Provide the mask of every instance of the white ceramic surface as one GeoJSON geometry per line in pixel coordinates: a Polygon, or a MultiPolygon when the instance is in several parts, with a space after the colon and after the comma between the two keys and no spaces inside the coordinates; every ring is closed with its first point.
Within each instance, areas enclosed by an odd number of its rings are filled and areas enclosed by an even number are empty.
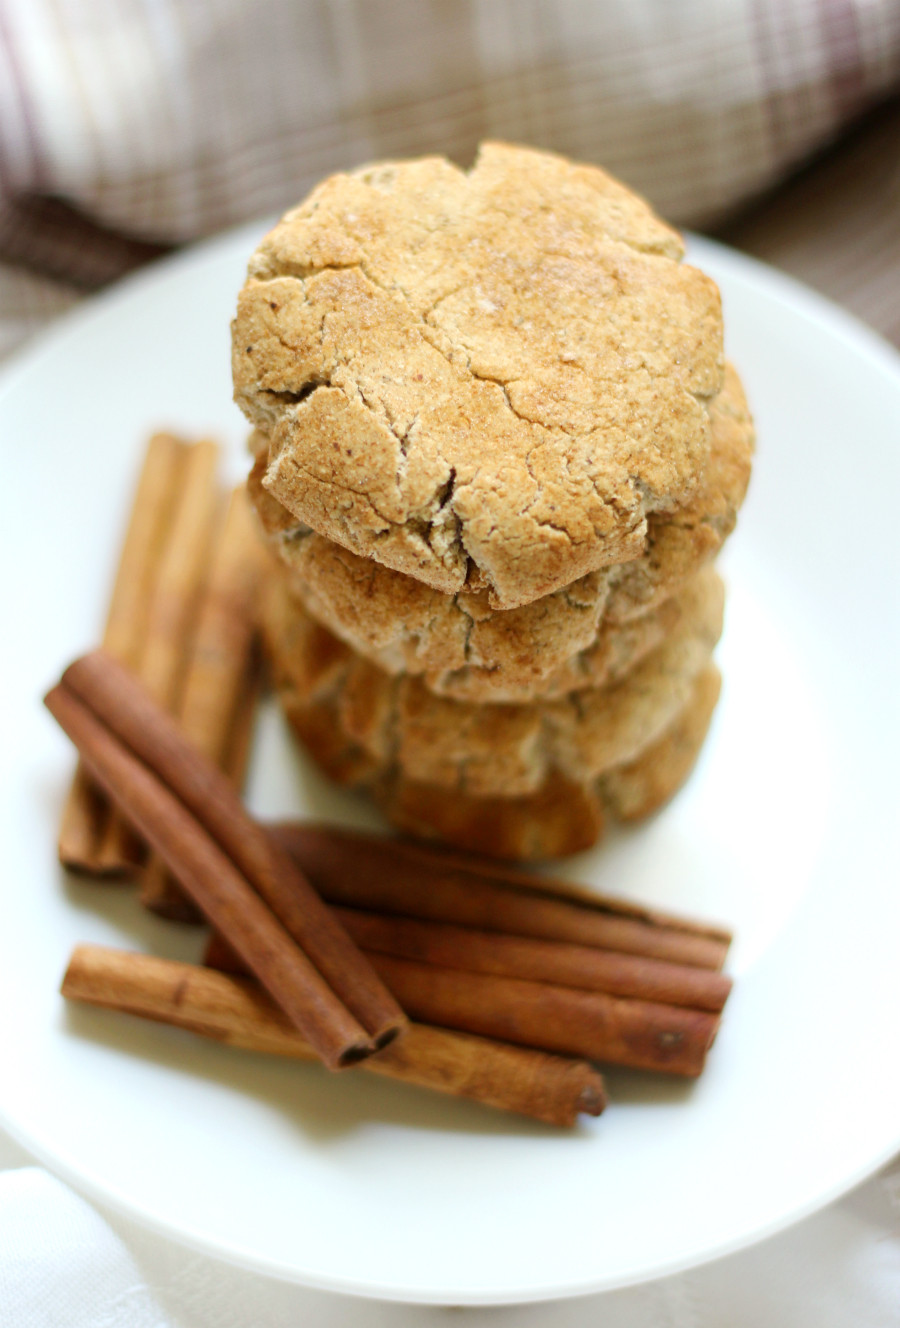
{"type": "MultiPolygon", "coordinates": [[[[143,441],[155,426],[222,435],[240,474],[243,423],[230,401],[227,323],[257,226],[155,267],[65,319],[0,379],[4,577],[0,917],[0,1124],[76,1187],[191,1245],[250,1267],[319,1287],[385,1298],[459,1304],[515,1302],[618,1287],[711,1258],[771,1233],[837,1196],[900,1148],[900,900],[897,843],[897,516],[900,371],[896,355],[842,313],[771,271],[698,240],[693,257],[722,283],[729,353],[741,369],[759,423],[759,452],[750,496],[723,562],[730,588],[726,634],[719,651],[726,685],[710,739],[691,784],[658,818],[570,864],[571,874],[623,895],[720,919],[736,927],[735,991],[704,1078],[691,1088],[635,1073],[609,1073],[609,1112],[566,1134],[407,1088],[234,1052],[168,1029],[93,1010],[66,1010],[56,991],[71,945],[87,939],[194,957],[197,936],[141,914],[129,889],[66,880],[54,861],[54,827],[73,759],[38,700],[68,659],[94,643],[143,441]]],[[[314,813],[377,826],[377,816],[353,798],[330,791],[288,743],[278,717],[267,712],[256,744],[250,801],[260,813],[314,813]]]]}

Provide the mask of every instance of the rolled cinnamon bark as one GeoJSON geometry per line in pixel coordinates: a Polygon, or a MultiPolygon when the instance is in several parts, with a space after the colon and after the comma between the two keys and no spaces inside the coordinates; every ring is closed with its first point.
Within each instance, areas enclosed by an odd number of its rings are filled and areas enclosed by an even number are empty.
{"type": "MultiPolygon", "coordinates": [[[[442,965],[426,959],[410,960],[363,947],[366,954],[411,1017],[423,1022],[596,1061],[690,1077],[699,1076],[720,1023],[717,1014],[648,1000],[622,998],[548,982],[501,976],[442,965]]],[[[211,936],[203,961],[210,967],[237,976],[247,971],[222,937],[211,936]]]]}
{"type": "Polygon", "coordinates": [[[74,872],[97,876],[104,875],[114,876],[119,874],[118,868],[110,868],[101,862],[99,850],[111,815],[110,804],[104,793],[93,783],[80,760],[76,767],[63,809],[57,843],[58,860],[63,866],[74,872]]]}
{"type": "Polygon", "coordinates": [[[352,938],[363,950],[467,972],[530,980],[652,1002],[721,1013],[731,988],[731,981],[721,973],[577,944],[505,935],[452,925],[338,907],[334,910],[352,938]]]}
{"type": "Polygon", "coordinates": [[[78,747],[88,771],[145,840],[159,853],[201,910],[298,1029],[308,1038],[324,1061],[332,1068],[342,1067],[372,1052],[373,1041],[221,848],[168,786],[65,684],[60,684],[44,698],[49,710],[78,747]]]}
{"type": "Polygon", "coordinates": [[[228,778],[189,744],[175,722],[153,700],[134,678],[100,651],[79,659],[65,671],[61,684],[46,697],[47,704],[79,747],[97,778],[165,861],[198,906],[267,986],[259,945],[248,958],[232,933],[242,927],[233,880],[229,891],[235,907],[226,909],[226,928],[216,921],[218,895],[210,849],[223,861],[229,876],[245,883],[250,898],[243,898],[246,910],[265,901],[267,917],[276,919],[322,979],[326,991],[340,1002],[378,1046],[393,1038],[406,1024],[403,1012],[308,882],[247,812],[228,778]],[[206,860],[189,869],[184,860],[199,843],[206,860]],[[181,828],[175,836],[170,833],[174,819],[181,828]],[[106,769],[100,769],[100,754],[106,758],[106,769]],[[109,772],[114,765],[120,778],[109,772]]]}
{"type": "Polygon", "coordinates": [[[168,710],[174,710],[185,678],[188,654],[187,648],[208,574],[216,521],[221,512],[222,495],[217,475],[220,455],[218,445],[210,440],[202,440],[189,447],[170,536],[165,547],[150,607],[146,642],[137,674],[154,699],[168,710]]]}
{"type": "MultiPolygon", "coordinates": [[[[213,531],[222,498],[217,477],[220,450],[214,441],[202,440],[186,448],[173,499],[173,508],[168,535],[159,553],[158,566],[147,611],[145,639],[138,658],[129,664],[161,706],[172,712],[177,709],[184,678],[192,629],[208,570],[213,531]]],[[[99,849],[100,868],[110,874],[133,871],[144,855],[121,817],[111,817],[99,849]]]]}
{"type": "MultiPolygon", "coordinates": [[[[242,789],[251,748],[257,708],[263,680],[263,664],[259,643],[255,641],[248,662],[246,675],[239,689],[237,709],[232,717],[232,727],[226,743],[223,769],[238,791],[242,789]]],[[[190,898],[178,885],[177,881],[163,864],[154,869],[152,876],[149,865],[142,878],[141,889],[141,902],[157,915],[185,924],[202,924],[203,916],[190,898]]]]}
{"type": "MultiPolygon", "coordinates": [[[[255,605],[265,558],[253,521],[244,486],[233,491],[225,518],[214,544],[209,572],[197,615],[197,625],[187,653],[186,671],[176,713],[183,731],[199,751],[222,768],[231,754],[228,747],[235,725],[235,718],[242,707],[256,631],[255,605]]],[[[159,859],[152,858],[142,873],[140,899],[144,907],[175,920],[190,921],[196,917],[196,910],[159,859]]]]}
{"type": "MultiPolygon", "coordinates": [[[[235,1047],[305,1059],[315,1054],[260,987],[251,982],[182,963],[83,944],[74,950],[61,989],[67,999],[117,1010],[177,1026],[235,1047]]],[[[554,1125],[573,1126],[579,1113],[599,1115],[606,1103],[602,1077],[588,1064],[416,1024],[409,1027],[403,1037],[361,1063],[360,1069],[447,1094],[461,1096],[554,1125]]]]}
{"type": "Polygon", "coordinates": [[[613,1064],[689,1077],[699,1076],[719,1025],[718,1017],[707,1012],[617,997],[543,983],[459,971],[371,952],[369,956],[376,970],[413,1020],[607,1064],[613,1064]]]}
{"type": "Polygon", "coordinates": [[[179,715],[181,726],[196,747],[219,766],[224,764],[233,725],[233,717],[238,711],[256,630],[256,606],[262,573],[268,561],[257,532],[243,485],[232,492],[223,524],[212,550],[207,582],[199,606],[196,627],[188,654],[179,715]]]}
{"type": "Polygon", "coordinates": [[[723,965],[731,938],[725,930],[636,907],[575,887],[510,870],[496,864],[405,841],[317,825],[295,823],[272,826],[270,833],[285,847],[328,903],[472,927],[482,930],[583,944],[718,971],[723,965]],[[575,892],[571,898],[561,897],[561,891],[575,892]]]}
{"type": "Polygon", "coordinates": [[[232,716],[232,723],[226,746],[222,769],[238,791],[243,788],[252,748],[258,704],[264,687],[265,669],[260,638],[254,637],[248,661],[246,674],[238,690],[238,702],[232,716]]]}
{"type": "MultiPolygon", "coordinates": [[[[134,497],[109,605],[102,646],[129,668],[137,667],[146,638],[148,612],[163,549],[170,530],[178,487],[186,456],[186,445],[167,433],[155,434],[149,442],[134,497]]],[[[109,803],[78,765],[63,813],[58,842],[60,863],[73,870],[99,874],[103,871],[115,874],[122,865],[108,854],[101,862],[100,847],[110,815],[109,803]]]]}

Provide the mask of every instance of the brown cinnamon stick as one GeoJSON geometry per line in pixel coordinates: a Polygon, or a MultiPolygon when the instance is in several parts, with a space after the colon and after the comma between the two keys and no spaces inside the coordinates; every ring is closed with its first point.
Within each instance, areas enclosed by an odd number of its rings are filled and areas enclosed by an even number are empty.
{"type": "Polygon", "coordinates": [[[517,978],[606,993],[610,995],[720,1013],[731,989],[731,981],[725,975],[708,970],[576,944],[506,935],[457,926],[337,907],[334,911],[352,938],[363,950],[467,972],[517,978]]]}
{"type": "Polygon", "coordinates": [[[551,882],[545,891],[545,878],[508,869],[491,861],[469,858],[401,840],[315,825],[291,823],[271,827],[271,831],[329,903],[515,935],[570,942],[717,971],[722,968],[731,938],[727,931],[634,906],[580,889],[574,898],[561,897],[562,882],[551,882]]]}
{"type": "Polygon", "coordinates": [[[185,892],[159,856],[153,854],[141,871],[139,899],[141,904],[150,911],[171,921],[196,924],[202,922],[202,915],[197,907],[185,892]]]}
{"type": "MultiPolygon", "coordinates": [[[[730,979],[707,970],[561,942],[546,941],[478,931],[449,924],[424,922],[388,914],[366,913],[336,906],[334,912],[363,952],[416,960],[423,964],[469,972],[522,979],[720,1014],[732,987],[730,979]]],[[[237,958],[218,935],[212,934],[207,944],[203,963],[219,970],[239,974],[245,971],[237,958]]]]}
{"type": "MultiPolygon", "coordinates": [[[[185,676],[177,712],[182,731],[203,754],[222,768],[239,753],[229,750],[237,716],[242,710],[256,631],[255,603],[265,559],[254,524],[244,486],[233,491],[225,519],[214,544],[207,582],[198,611],[196,628],[188,651],[185,676]]],[[[158,858],[151,859],[142,874],[140,898],[145,907],[172,919],[188,921],[196,917],[196,910],[158,858]]]]}
{"type": "MultiPolygon", "coordinates": [[[[57,845],[59,862],[70,871],[92,875],[107,874],[101,861],[99,850],[111,813],[109,801],[93,782],[79,760],[70,784],[60,823],[57,845]]],[[[118,870],[112,870],[109,875],[118,875],[118,870]]]]}
{"type": "MultiPolygon", "coordinates": [[[[391,1039],[405,1024],[404,1014],[308,882],[248,814],[228,778],[186,741],[176,723],[160,709],[136,680],[101,651],[79,659],[64,672],[62,683],[47,696],[48,706],[79,747],[89,768],[173,872],[201,910],[278,1000],[265,971],[268,963],[262,915],[297,944],[292,946],[322,983],[317,998],[324,1012],[325,1032],[334,1032],[334,1002],[363,1027],[376,1047],[391,1039]],[[230,884],[224,898],[215,877],[215,859],[224,863],[230,884]],[[257,940],[245,936],[251,912],[256,919],[257,940]],[[222,913],[227,926],[223,927],[216,918],[222,913]]],[[[341,1060],[360,1051],[349,1044],[345,1052],[331,1054],[341,1060]]]]}
{"type": "MultiPolygon", "coordinates": [[[[185,446],[170,434],[158,434],[150,439],[134,497],[111,597],[102,646],[128,667],[135,668],[146,638],[148,609],[162,549],[171,525],[175,494],[186,454],[185,446]]],[[[115,869],[117,865],[108,858],[101,863],[100,848],[110,814],[109,803],[78,766],[63,813],[58,842],[59,860],[70,869],[98,874],[103,867],[115,869]]]]}
{"type": "Polygon", "coordinates": [[[707,1012],[630,999],[543,983],[460,971],[369,952],[373,966],[413,1020],[594,1061],[691,1077],[699,1076],[718,1028],[719,1018],[707,1012]]]}
{"type": "MultiPolygon", "coordinates": [[[[158,563],[147,612],[145,639],[139,657],[130,663],[156,700],[169,711],[177,709],[187,661],[187,651],[201,592],[207,575],[212,533],[222,497],[216,475],[220,450],[213,441],[202,440],[186,448],[176,488],[171,497],[172,513],[167,538],[158,553],[158,563]]],[[[142,856],[122,819],[111,817],[99,849],[100,868],[109,874],[132,871],[142,856]]]]}
{"type": "MultiPolygon", "coordinates": [[[[67,999],[118,1010],[181,1027],[235,1047],[307,1059],[315,1053],[256,984],[182,963],[87,945],[75,949],[61,987],[67,999]]],[[[360,1063],[361,1069],[451,1095],[461,1096],[558,1126],[573,1126],[580,1112],[598,1116],[606,1099],[600,1074],[584,1063],[413,1023],[401,1039],[360,1063]]]]}
{"type": "Polygon", "coordinates": [[[168,710],[174,710],[184,678],[187,661],[187,649],[201,596],[208,574],[214,529],[222,498],[218,480],[219,446],[211,440],[201,440],[189,448],[173,517],[171,534],[163,553],[149,614],[147,639],[140,663],[139,676],[153,697],[168,710]]]}
{"type": "Polygon", "coordinates": [[[203,912],[328,1065],[335,1069],[370,1053],[375,1047],[364,1029],[340,1001],[300,949],[218,845],[166,785],[117,737],[71,689],[60,684],[45,697],[48,708],[77,746],[90,773],[149,844],[161,855],[203,912]]]}
{"type": "MultiPolygon", "coordinates": [[[[251,748],[258,702],[263,683],[263,663],[259,642],[255,640],[248,663],[246,675],[239,688],[237,709],[232,717],[231,731],[228,737],[222,768],[237,790],[242,790],[251,748]]],[[[152,911],[165,918],[182,923],[199,924],[203,921],[202,914],[162,863],[154,869],[152,862],[145,871],[141,882],[141,902],[152,911]]]]}
{"type": "Polygon", "coordinates": [[[222,768],[236,789],[243,789],[252,749],[258,705],[265,686],[265,663],[260,639],[255,636],[247,666],[247,672],[238,692],[238,703],[233,715],[222,768]]]}
{"type": "MultiPolygon", "coordinates": [[[[414,1020],[600,1062],[690,1077],[699,1076],[720,1023],[717,1014],[643,999],[622,998],[550,982],[530,980],[440,964],[430,958],[408,959],[366,947],[363,927],[356,938],[392,992],[414,1020]]],[[[247,971],[222,937],[210,937],[203,963],[217,970],[239,976],[247,971]]]]}

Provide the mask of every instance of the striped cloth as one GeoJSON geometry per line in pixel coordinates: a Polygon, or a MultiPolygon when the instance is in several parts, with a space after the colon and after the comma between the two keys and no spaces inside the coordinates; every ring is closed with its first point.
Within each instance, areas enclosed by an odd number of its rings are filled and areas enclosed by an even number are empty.
{"type": "MultiPolygon", "coordinates": [[[[292,204],[323,174],[373,158],[438,151],[466,164],[484,136],[531,143],[602,164],[650,198],[663,215],[679,224],[710,228],[721,224],[838,136],[843,126],[900,89],[900,0],[551,0],[85,0],[0,0],[0,349],[11,346],[73,300],[169,247],[292,204]]],[[[811,206],[792,232],[789,212],[779,232],[748,230],[746,243],[778,261],[778,247],[801,248],[819,220],[811,206]]],[[[900,281],[896,176],[882,190],[890,205],[879,220],[900,281]]],[[[855,199],[859,245],[871,262],[874,227],[866,219],[867,199],[855,199]]],[[[828,236],[813,267],[827,290],[831,249],[844,224],[828,236]]],[[[897,167],[899,142],[896,115],[881,149],[897,167]]]]}

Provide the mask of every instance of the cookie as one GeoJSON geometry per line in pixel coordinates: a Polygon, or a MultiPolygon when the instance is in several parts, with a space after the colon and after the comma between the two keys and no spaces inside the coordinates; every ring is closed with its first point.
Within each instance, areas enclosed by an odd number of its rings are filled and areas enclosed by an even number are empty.
{"type": "Polygon", "coordinates": [[[554,770],[536,791],[526,796],[482,798],[459,792],[448,798],[446,788],[411,780],[395,769],[382,770],[370,757],[341,734],[334,709],[328,700],[312,706],[302,703],[284,680],[278,688],[286,717],[315,760],[339,783],[367,790],[395,826],[418,837],[434,838],[473,852],[522,861],[540,861],[564,856],[588,849],[601,838],[609,820],[636,821],[651,815],[675,794],[687,778],[700,752],[719,693],[720,681],[717,669],[710,664],[696,677],[687,702],[667,729],[629,763],[587,783],[572,781],[554,770]]]}
{"type": "Polygon", "coordinates": [[[283,582],[272,581],[264,618],[264,632],[283,697],[290,694],[292,711],[311,707],[317,725],[326,711],[325,734],[309,744],[330,743],[323,763],[333,769],[338,751],[346,751],[359,768],[358,778],[369,778],[373,772],[395,769],[406,779],[477,797],[518,797],[537,793],[554,770],[574,784],[593,780],[612,767],[627,763],[660,735],[686,703],[696,676],[705,668],[721,630],[723,589],[714,571],[706,569],[686,588],[681,619],[662,643],[616,683],[529,705],[474,704],[437,697],[416,677],[392,677],[357,655],[307,615],[283,582]]]}
{"type": "Polygon", "coordinates": [[[539,693],[547,684],[552,673],[594,642],[608,593],[608,573],[595,571],[569,587],[515,610],[491,610],[486,591],[466,589],[448,596],[409,576],[388,569],[302,527],[261,487],[262,462],[257,461],[247,483],[271,543],[291,573],[291,587],[313,617],[388,673],[423,674],[430,689],[440,694],[475,700],[506,700],[539,693]]]}
{"type": "Polygon", "coordinates": [[[571,781],[553,771],[538,791],[526,797],[480,799],[462,794],[449,799],[442,788],[415,783],[398,776],[375,783],[372,792],[390,821],[400,829],[420,837],[438,839],[473,852],[524,861],[540,861],[568,855],[590,848],[601,838],[610,820],[634,822],[648,817],[672,798],[688,778],[702,747],[720,691],[720,674],[711,664],[696,678],[688,701],[668,729],[626,766],[612,770],[589,785],[571,781]]]}
{"type": "Polygon", "coordinates": [[[722,315],[716,284],[683,261],[682,241],[638,198],[597,167],[576,165],[550,153],[487,143],[468,173],[440,158],[382,164],[328,179],[274,228],[252,256],[232,330],[235,400],[267,441],[264,486],[298,521],[351,551],[451,595],[473,585],[485,589],[490,607],[509,609],[532,602],[601,569],[634,559],[645,549],[649,516],[683,507],[696,493],[709,454],[709,403],[722,386],[722,315]]]}
{"type": "Polygon", "coordinates": [[[740,381],[729,365],[723,389],[711,404],[712,440],[710,459],[695,499],[674,514],[649,518],[648,549],[637,561],[584,577],[572,585],[516,610],[491,610],[486,592],[466,589],[453,596],[444,595],[418,581],[359,557],[301,526],[261,485],[266,458],[259,456],[247,484],[266,532],[292,575],[291,587],[316,619],[387,672],[422,674],[429,690],[462,701],[517,702],[603,684],[652,647],[678,616],[673,596],[717,552],[733,527],[748,484],[753,446],[753,429],[740,381]]]}
{"type": "Polygon", "coordinates": [[[667,515],[652,515],[648,521],[648,536],[645,551],[639,559],[613,569],[613,582],[604,613],[612,621],[621,622],[648,610],[673,593],[674,588],[696,573],[697,569],[716,556],[734,527],[749,484],[756,434],[740,380],[732,365],[727,366],[723,390],[712,404],[713,438],[709,462],[699,490],[691,501],[667,515]]]}

